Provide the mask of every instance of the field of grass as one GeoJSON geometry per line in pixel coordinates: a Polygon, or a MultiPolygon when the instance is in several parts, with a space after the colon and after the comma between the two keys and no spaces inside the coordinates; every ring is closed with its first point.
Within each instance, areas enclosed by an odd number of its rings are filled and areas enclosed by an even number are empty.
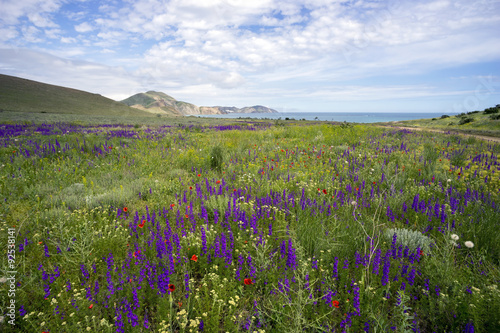
{"type": "Polygon", "coordinates": [[[500,221],[499,144],[454,135],[379,128],[369,125],[340,125],[303,122],[236,122],[187,117],[177,123],[153,117],[140,124],[138,118],[124,119],[121,125],[99,117],[95,126],[81,120],[55,118],[58,123],[42,124],[34,119],[20,123],[12,119],[0,125],[0,243],[5,248],[0,265],[0,332],[479,332],[500,331],[500,221]]]}
{"type": "Polygon", "coordinates": [[[500,137],[500,105],[481,111],[476,111],[449,116],[447,115],[443,115],[439,118],[435,118],[401,121],[395,123],[388,123],[385,125],[425,128],[440,129],[442,130],[469,134],[491,136],[500,137]]]}

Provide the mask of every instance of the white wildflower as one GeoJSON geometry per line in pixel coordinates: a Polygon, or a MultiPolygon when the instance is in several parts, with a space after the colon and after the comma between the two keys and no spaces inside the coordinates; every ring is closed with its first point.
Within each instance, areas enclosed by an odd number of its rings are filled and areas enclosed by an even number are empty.
{"type": "Polygon", "coordinates": [[[472,248],[474,247],[474,243],[470,241],[467,241],[463,244],[468,248],[472,248]]]}
{"type": "Polygon", "coordinates": [[[452,234],[451,237],[451,239],[455,241],[459,240],[459,236],[455,234],[452,234]]]}

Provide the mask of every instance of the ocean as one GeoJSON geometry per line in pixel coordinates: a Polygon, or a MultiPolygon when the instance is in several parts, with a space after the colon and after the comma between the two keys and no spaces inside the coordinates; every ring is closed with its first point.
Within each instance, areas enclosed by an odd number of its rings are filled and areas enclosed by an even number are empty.
{"type": "MultiPolygon", "coordinates": [[[[298,120],[304,119],[308,120],[337,121],[341,122],[370,123],[396,121],[429,118],[439,118],[444,114],[440,113],[391,113],[361,112],[357,113],[353,112],[315,112],[289,112],[283,113],[251,113],[247,114],[243,113],[233,113],[222,115],[203,115],[198,117],[225,118],[257,118],[278,119],[280,118],[284,120],[286,118],[298,120]]],[[[447,115],[451,116],[454,114],[449,114],[447,115]]]]}

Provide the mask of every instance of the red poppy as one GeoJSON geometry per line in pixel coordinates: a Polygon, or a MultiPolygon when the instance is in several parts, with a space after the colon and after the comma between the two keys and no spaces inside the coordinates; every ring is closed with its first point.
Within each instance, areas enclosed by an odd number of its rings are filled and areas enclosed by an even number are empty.
{"type": "Polygon", "coordinates": [[[190,185],[189,189],[192,190],[192,187],[190,185]]]}
{"type": "Polygon", "coordinates": [[[198,258],[194,253],[193,256],[192,255],[191,260],[197,262],[198,258]]]}
{"type": "Polygon", "coordinates": [[[188,218],[189,217],[186,213],[185,216],[185,218],[188,218]]]}
{"type": "Polygon", "coordinates": [[[171,204],[170,207],[174,207],[175,205],[176,204],[171,204]]]}
{"type": "Polygon", "coordinates": [[[127,212],[128,210],[127,206],[126,208],[125,206],[123,209],[124,212],[127,212]]]}
{"type": "Polygon", "coordinates": [[[89,307],[89,309],[92,309],[93,308],[93,304],[92,303],[89,307]]]}
{"type": "Polygon", "coordinates": [[[376,183],[374,180],[373,184],[375,185],[376,183]]]}
{"type": "Polygon", "coordinates": [[[201,174],[196,175],[199,177],[201,177],[201,174]]]}
{"type": "Polygon", "coordinates": [[[332,306],[336,308],[339,308],[339,303],[340,305],[339,301],[335,300],[332,301],[332,306]]]}
{"type": "Polygon", "coordinates": [[[326,189],[323,189],[323,192],[326,196],[327,192],[326,189]]]}
{"type": "Polygon", "coordinates": [[[420,250],[420,256],[423,256],[424,254],[423,250],[420,250]]]}
{"type": "Polygon", "coordinates": [[[173,284],[169,284],[168,287],[170,292],[176,291],[175,290],[175,286],[173,284]]]}
{"type": "Polygon", "coordinates": [[[252,279],[248,278],[246,279],[244,279],[244,284],[247,285],[252,285],[253,283],[252,279]]]}
{"type": "Polygon", "coordinates": [[[220,180],[218,180],[217,179],[216,184],[220,184],[220,180]]]}
{"type": "Polygon", "coordinates": [[[144,220],[142,220],[142,223],[138,225],[140,228],[143,228],[145,224],[146,221],[144,220]]]}

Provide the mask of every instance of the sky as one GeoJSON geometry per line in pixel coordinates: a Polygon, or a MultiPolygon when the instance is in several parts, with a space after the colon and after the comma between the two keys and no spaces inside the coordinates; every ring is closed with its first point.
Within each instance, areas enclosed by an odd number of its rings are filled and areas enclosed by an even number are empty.
{"type": "Polygon", "coordinates": [[[281,112],[430,112],[446,114],[480,110],[500,103],[500,0],[348,1],[306,0],[126,0],[122,1],[0,0],[0,73],[96,93],[117,100],[150,90],[161,91],[177,99],[201,106],[237,106],[265,105],[281,112]]]}

